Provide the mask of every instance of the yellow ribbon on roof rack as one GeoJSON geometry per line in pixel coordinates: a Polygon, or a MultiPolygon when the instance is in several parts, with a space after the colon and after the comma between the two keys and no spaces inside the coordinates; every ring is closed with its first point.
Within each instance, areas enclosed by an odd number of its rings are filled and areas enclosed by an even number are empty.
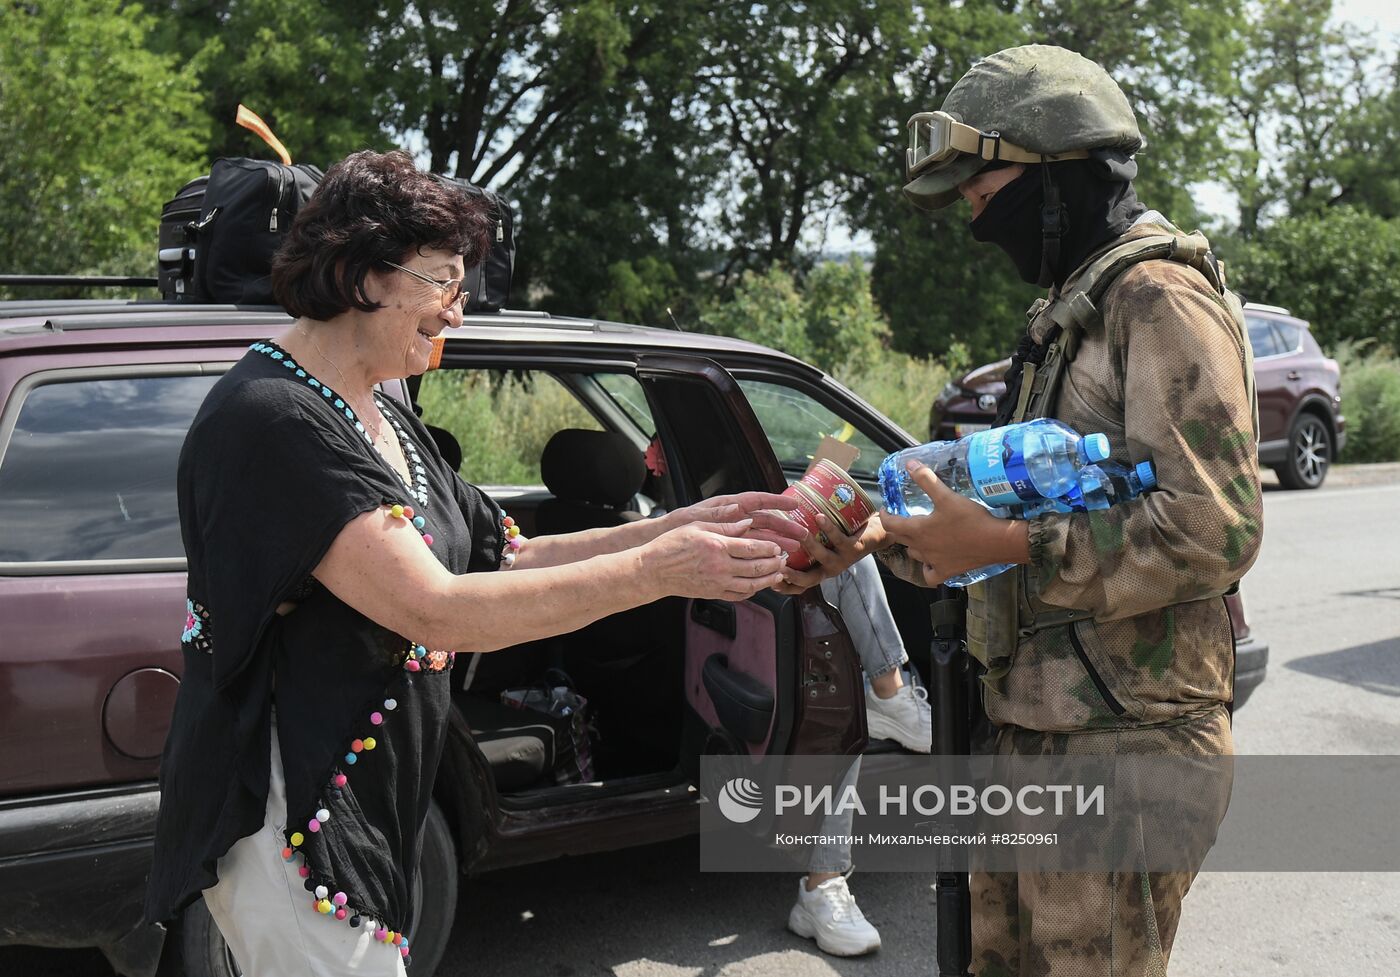
{"type": "Polygon", "coordinates": [[[236,123],[258,135],[280,158],[283,165],[291,165],[292,159],[285,147],[261,117],[240,103],[237,107],[236,116],[236,123]]]}

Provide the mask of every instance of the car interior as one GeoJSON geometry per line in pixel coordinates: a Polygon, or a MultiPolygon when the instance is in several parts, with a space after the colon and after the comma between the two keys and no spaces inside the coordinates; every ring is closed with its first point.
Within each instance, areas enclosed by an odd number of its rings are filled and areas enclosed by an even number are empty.
{"type": "MultiPolygon", "coordinates": [[[[491,769],[502,805],[534,806],[586,785],[624,790],[685,780],[685,755],[694,752],[763,752],[784,733],[777,718],[788,713],[779,699],[794,692],[777,679],[791,665],[782,646],[791,600],[769,593],[741,604],[668,598],[601,619],[577,631],[487,654],[459,655],[453,673],[454,701],[491,769]],[[694,743],[684,725],[687,711],[698,715],[723,742],[694,743]]],[[[662,515],[684,498],[711,497],[755,485],[723,420],[727,413],[704,383],[671,383],[646,390],[635,374],[621,372],[489,369],[445,366],[409,383],[412,400],[445,459],[502,505],[529,538],[616,525],[662,515]],[[507,426],[524,431],[522,453],[533,467],[501,485],[490,461],[472,463],[470,413],[456,409],[464,390],[498,390],[512,383],[524,396],[496,398],[492,403],[526,413],[507,426]]],[[[809,453],[824,433],[840,433],[843,422],[801,393],[807,423],[766,431],[790,481],[802,476],[809,453]]],[[[927,648],[927,593],[886,575],[892,608],[915,664],[927,648]]],[[[790,418],[795,392],[762,382],[741,385],[759,417],[790,418]]],[[[852,471],[872,482],[882,450],[867,442],[869,471],[852,471]]]]}

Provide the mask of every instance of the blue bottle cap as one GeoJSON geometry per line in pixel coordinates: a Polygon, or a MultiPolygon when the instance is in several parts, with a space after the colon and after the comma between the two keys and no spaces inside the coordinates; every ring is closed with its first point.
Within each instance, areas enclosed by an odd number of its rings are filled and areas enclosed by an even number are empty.
{"type": "Polygon", "coordinates": [[[1105,434],[1099,433],[1086,435],[1082,442],[1084,455],[1090,463],[1096,463],[1108,459],[1110,451],[1109,442],[1105,434]]]}
{"type": "Polygon", "coordinates": [[[1135,470],[1140,480],[1144,490],[1146,490],[1156,487],[1157,483],[1154,467],[1150,461],[1144,461],[1135,466],[1135,470]]]}

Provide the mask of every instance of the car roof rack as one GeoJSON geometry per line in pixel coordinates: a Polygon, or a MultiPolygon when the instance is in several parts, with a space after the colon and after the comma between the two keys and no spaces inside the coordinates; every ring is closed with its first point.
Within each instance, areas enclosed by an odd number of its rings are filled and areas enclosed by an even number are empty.
{"type": "Polygon", "coordinates": [[[0,276],[0,286],[17,287],[143,287],[156,288],[160,282],[156,278],[125,276],[79,275],[13,275],[5,274],[0,276]]]}

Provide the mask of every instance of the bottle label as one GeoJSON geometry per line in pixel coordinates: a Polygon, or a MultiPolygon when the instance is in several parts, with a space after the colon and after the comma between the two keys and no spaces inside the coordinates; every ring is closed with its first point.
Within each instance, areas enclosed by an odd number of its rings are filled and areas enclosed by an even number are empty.
{"type": "Polygon", "coordinates": [[[990,506],[1014,505],[1041,500],[1040,496],[1029,476],[1023,452],[1024,435],[1020,430],[1003,428],[979,432],[968,437],[968,464],[971,481],[980,498],[990,506]]]}

